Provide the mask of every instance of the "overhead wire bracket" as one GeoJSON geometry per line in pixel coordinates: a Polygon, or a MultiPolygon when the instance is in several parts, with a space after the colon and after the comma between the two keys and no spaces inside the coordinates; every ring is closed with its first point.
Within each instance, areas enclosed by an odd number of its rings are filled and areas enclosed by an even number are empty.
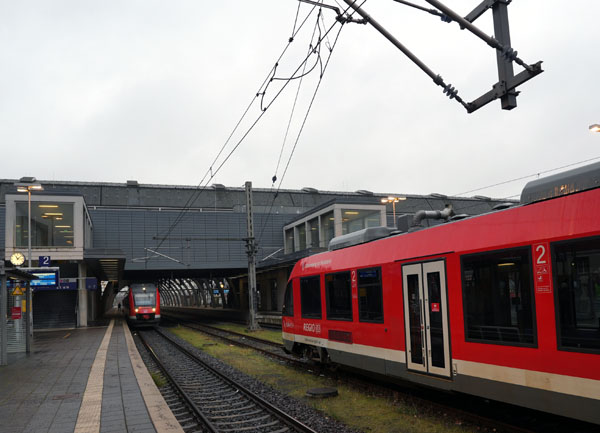
{"type": "Polygon", "coordinates": [[[318,1],[308,0],[297,0],[301,2],[321,7],[332,10],[337,14],[336,19],[339,22],[343,24],[348,23],[367,24],[367,21],[363,19],[354,19],[351,15],[347,14],[341,12],[339,8],[335,6],[326,4],[318,1]]]}
{"type": "MultiPolygon", "coordinates": [[[[514,89],[542,72],[541,61],[533,64],[528,64],[519,57],[517,52],[511,47],[507,8],[512,0],[485,0],[464,18],[437,0],[424,0],[438,9],[428,9],[403,0],[392,0],[394,1],[441,17],[444,22],[457,22],[461,29],[466,29],[495,49],[497,53],[498,75],[499,81],[492,86],[492,90],[484,94],[471,102],[466,102],[458,95],[458,91],[450,84],[445,83],[441,76],[435,73],[389,32],[360,7],[356,5],[357,0],[344,0],[344,2],[400,50],[438,85],[442,87],[445,94],[451,99],[456,99],[470,114],[493,100],[500,98],[502,109],[509,110],[517,106],[516,99],[518,92],[514,89]],[[493,12],[495,38],[488,35],[471,23],[489,9],[493,12]],[[514,76],[513,62],[523,67],[524,71],[514,76]]],[[[299,0],[308,2],[310,0],[299,0]]]]}

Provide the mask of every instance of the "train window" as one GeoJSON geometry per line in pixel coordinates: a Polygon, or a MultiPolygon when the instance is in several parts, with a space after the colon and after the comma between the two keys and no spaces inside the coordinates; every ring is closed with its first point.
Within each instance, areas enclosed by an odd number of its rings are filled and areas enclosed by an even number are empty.
{"type": "Polygon", "coordinates": [[[561,242],[552,245],[555,295],[556,299],[558,336],[558,344],[560,349],[596,352],[600,351],[600,238],[589,238],[573,241],[561,242]]]}
{"type": "Polygon", "coordinates": [[[338,272],[340,273],[329,274],[325,274],[326,301],[327,319],[336,320],[352,320],[352,302],[351,287],[350,272],[338,272]]]}
{"type": "Polygon", "coordinates": [[[381,268],[358,269],[358,298],[359,320],[362,322],[370,322],[383,323],[383,304],[381,278],[381,268]]]}
{"type": "Polygon", "coordinates": [[[283,316],[293,316],[294,314],[293,303],[293,286],[292,281],[289,281],[285,291],[283,308],[282,313],[283,316]]]}
{"type": "Polygon", "coordinates": [[[467,341],[480,341],[511,345],[532,346],[536,344],[536,338],[530,248],[520,248],[465,256],[461,258],[463,292],[463,302],[465,317],[465,331],[467,341]]]}
{"type": "Polygon", "coordinates": [[[301,306],[301,314],[303,318],[321,318],[321,301],[320,280],[319,276],[300,278],[301,306]]]}

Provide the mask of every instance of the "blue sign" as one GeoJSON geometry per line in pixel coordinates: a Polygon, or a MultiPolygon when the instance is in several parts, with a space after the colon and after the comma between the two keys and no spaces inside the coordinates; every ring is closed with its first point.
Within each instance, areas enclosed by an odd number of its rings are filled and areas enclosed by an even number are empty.
{"type": "Polygon", "coordinates": [[[77,279],[75,278],[66,278],[64,279],[60,279],[60,284],[58,288],[61,290],[77,290],[78,288],[77,279]]]}
{"type": "Polygon", "coordinates": [[[98,286],[97,281],[97,279],[93,277],[87,277],[85,280],[85,286],[87,290],[97,290],[98,286]]]}
{"type": "Polygon", "coordinates": [[[41,267],[50,267],[51,263],[51,257],[49,256],[39,256],[39,262],[38,266],[41,267]]]}

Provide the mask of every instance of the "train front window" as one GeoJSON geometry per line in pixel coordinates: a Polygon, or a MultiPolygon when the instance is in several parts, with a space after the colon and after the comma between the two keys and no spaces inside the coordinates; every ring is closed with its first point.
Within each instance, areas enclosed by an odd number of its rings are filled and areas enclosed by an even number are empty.
{"type": "Polygon", "coordinates": [[[321,319],[321,302],[320,279],[319,275],[312,277],[300,278],[301,309],[301,314],[303,318],[312,318],[321,319]]]}
{"type": "Polygon", "coordinates": [[[463,293],[463,303],[465,315],[465,324],[466,340],[471,341],[492,342],[500,344],[532,346],[536,344],[536,340],[530,248],[520,248],[466,256],[461,257],[463,293]]]}
{"type": "Polygon", "coordinates": [[[326,298],[327,306],[327,319],[334,320],[352,320],[352,300],[350,276],[350,272],[340,272],[338,273],[325,275],[326,298]]]}
{"type": "Polygon", "coordinates": [[[134,300],[134,302],[137,307],[148,306],[154,306],[155,302],[155,297],[154,293],[135,293],[133,294],[134,300]]]}
{"type": "Polygon", "coordinates": [[[560,349],[600,352],[600,238],[594,238],[557,243],[553,245],[553,269],[555,281],[554,288],[557,313],[558,343],[560,349]]]}

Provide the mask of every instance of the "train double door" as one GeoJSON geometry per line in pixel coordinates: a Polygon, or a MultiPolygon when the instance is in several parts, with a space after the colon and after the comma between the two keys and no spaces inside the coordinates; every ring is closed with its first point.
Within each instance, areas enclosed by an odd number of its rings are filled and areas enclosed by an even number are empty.
{"type": "Polygon", "coordinates": [[[450,353],[446,277],[444,260],[407,264],[402,266],[405,327],[407,369],[439,376],[450,377],[450,353]]]}

